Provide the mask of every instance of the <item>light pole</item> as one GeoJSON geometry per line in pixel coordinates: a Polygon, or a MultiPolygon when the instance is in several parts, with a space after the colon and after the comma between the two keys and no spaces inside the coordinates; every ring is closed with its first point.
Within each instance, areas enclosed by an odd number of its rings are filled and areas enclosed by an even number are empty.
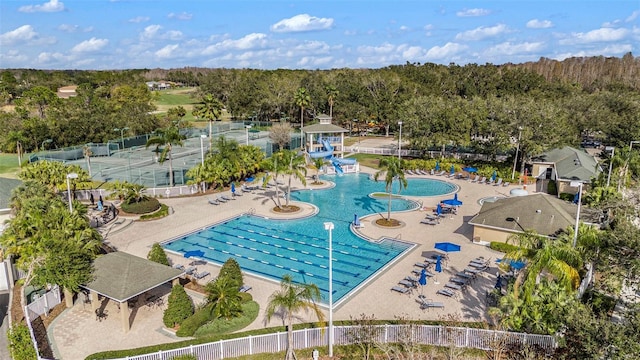
{"type": "Polygon", "coordinates": [[[398,122],[399,126],[399,132],[398,149],[398,159],[401,160],[401,150],[402,132],[402,126],[403,122],[401,121],[398,122]]]}
{"type": "Polygon", "coordinates": [[[54,140],[50,139],[45,139],[47,140],[42,141],[41,146],[43,152],[45,149],[44,144],[47,143],[47,144],[52,142],[54,140]]]}
{"type": "Polygon", "coordinates": [[[615,151],[615,147],[609,146],[611,147],[605,147],[606,152],[607,151],[611,151],[611,155],[609,169],[607,179],[607,187],[611,186],[610,185],[610,181],[612,169],[613,159],[615,151]]]}
{"type": "Polygon", "coordinates": [[[514,158],[514,162],[511,179],[514,180],[517,161],[519,150],[520,143],[521,139],[522,127],[519,126],[518,129],[519,129],[519,133],[518,137],[517,146],[514,158]]]}
{"type": "Polygon", "coordinates": [[[331,222],[324,222],[324,229],[328,231],[329,237],[329,328],[328,335],[329,353],[329,357],[333,357],[333,316],[332,287],[332,231],[334,228],[334,224],[331,222]]]}
{"type": "Polygon", "coordinates": [[[120,133],[122,149],[124,149],[124,142],[123,135],[124,131],[128,130],[130,128],[126,127],[122,127],[124,128],[115,128],[114,131],[120,131],[120,133]]]}
{"type": "Polygon", "coordinates": [[[203,134],[202,133],[200,137],[201,149],[201,165],[204,166],[204,144],[203,142],[206,137],[207,139],[207,136],[203,134]]]}
{"type": "Polygon", "coordinates": [[[252,127],[251,125],[247,125],[246,128],[246,145],[249,145],[249,131],[252,127]]]}
{"type": "Polygon", "coordinates": [[[78,174],[76,173],[69,173],[66,175],[67,189],[68,195],[69,209],[70,213],[73,213],[73,209],[71,192],[70,185],[70,179],[74,179],[78,178],[78,174]]]}
{"type": "Polygon", "coordinates": [[[580,216],[581,204],[581,196],[583,185],[583,183],[578,181],[571,181],[570,186],[574,187],[578,187],[578,197],[577,201],[578,201],[577,205],[578,205],[576,217],[576,221],[575,225],[573,241],[573,247],[575,248],[576,246],[578,234],[579,220],[580,216]]]}

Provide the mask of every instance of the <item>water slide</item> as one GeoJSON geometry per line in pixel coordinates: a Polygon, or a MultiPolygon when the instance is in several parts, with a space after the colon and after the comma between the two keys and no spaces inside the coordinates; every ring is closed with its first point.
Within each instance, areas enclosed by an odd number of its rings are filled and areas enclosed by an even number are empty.
{"type": "Polygon", "coordinates": [[[344,173],[340,165],[352,165],[356,163],[356,159],[350,159],[338,158],[333,156],[333,152],[334,148],[326,139],[320,139],[323,146],[323,151],[309,152],[308,154],[310,158],[324,158],[331,161],[332,165],[335,167],[336,171],[340,175],[344,173]]]}

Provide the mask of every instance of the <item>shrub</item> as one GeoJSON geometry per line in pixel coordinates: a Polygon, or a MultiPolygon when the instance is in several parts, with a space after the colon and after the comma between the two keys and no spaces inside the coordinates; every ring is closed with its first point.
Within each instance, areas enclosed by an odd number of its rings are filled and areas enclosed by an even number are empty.
{"type": "Polygon", "coordinates": [[[501,242],[490,242],[490,247],[492,250],[499,251],[506,254],[507,253],[514,251],[518,249],[518,246],[501,242]]]}
{"type": "Polygon", "coordinates": [[[160,210],[150,214],[141,215],[139,220],[151,220],[165,217],[169,215],[169,208],[166,204],[161,204],[161,206],[160,210]]]}
{"type": "Polygon", "coordinates": [[[214,305],[213,303],[210,303],[199,309],[191,316],[186,319],[182,322],[180,327],[176,333],[177,336],[182,337],[188,337],[193,336],[196,331],[203,325],[207,323],[213,319],[213,313],[212,309],[214,305]]]}
{"type": "Polygon", "coordinates": [[[242,315],[229,319],[219,318],[200,326],[194,334],[197,337],[214,336],[237,331],[249,326],[258,316],[259,312],[259,305],[253,301],[242,304],[242,315]]]}
{"type": "Polygon", "coordinates": [[[137,214],[145,214],[150,213],[159,209],[161,205],[157,199],[153,198],[149,198],[138,202],[131,203],[123,202],[121,206],[124,211],[128,213],[137,214]]]}
{"type": "Polygon", "coordinates": [[[548,182],[547,189],[547,193],[553,195],[557,195],[557,186],[555,181],[551,180],[548,182]]]}
{"type": "Polygon", "coordinates": [[[559,198],[563,200],[572,202],[575,196],[575,194],[567,193],[561,193],[559,197],[559,198]]]}
{"type": "Polygon", "coordinates": [[[31,340],[28,327],[24,324],[17,324],[12,326],[8,334],[9,346],[12,358],[15,360],[31,360],[37,358],[35,348],[31,340]]]}
{"type": "Polygon", "coordinates": [[[170,265],[169,262],[168,258],[164,250],[160,245],[159,243],[154,243],[150,251],[147,256],[147,259],[154,262],[168,266],[170,265]]]}
{"type": "Polygon", "coordinates": [[[229,277],[232,282],[236,284],[238,288],[243,285],[243,277],[241,269],[237,261],[233,258],[229,258],[223,265],[220,270],[219,277],[225,277],[223,276],[229,277]]]}
{"type": "Polygon", "coordinates": [[[193,304],[190,297],[186,293],[183,287],[179,285],[173,287],[168,299],[168,306],[163,315],[163,324],[168,327],[173,327],[177,324],[181,325],[185,319],[189,318],[194,312],[193,304]]]}

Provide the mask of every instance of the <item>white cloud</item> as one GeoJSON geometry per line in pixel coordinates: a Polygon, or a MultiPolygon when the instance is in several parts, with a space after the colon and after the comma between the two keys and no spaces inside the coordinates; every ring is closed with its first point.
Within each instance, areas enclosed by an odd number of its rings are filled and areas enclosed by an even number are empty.
{"type": "Polygon", "coordinates": [[[58,30],[65,32],[72,33],[78,31],[79,27],[78,25],[64,24],[62,24],[58,26],[58,30]]]}
{"type": "Polygon", "coordinates": [[[0,35],[0,45],[10,45],[19,42],[27,41],[35,39],[39,35],[34,30],[31,25],[24,25],[20,27],[13,30],[0,35]]]}
{"type": "Polygon", "coordinates": [[[27,13],[40,12],[59,12],[65,10],[64,4],[56,0],[51,0],[41,5],[29,5],[21,6],[18,11],[27,13]]]}
{"type": "Polygon", "coordinates": [[[449,58],[459,53],[467,48],[467,46],[461,44],[448,42],[448,43],[441,47],[439,46],[435,46],[428,50],[425,56],[430,59],[438,59],[449,58]]]}
{"type": "Polygon", "coordinates": [[[471,17],[484,16],[488,15],[492,12],[491,11],[487,9],[478,8],[475,8],[471,9],[465,9],[457,12],[456,15],[459,17],[471,17]]]}
{"type": "Polygon", "coordinates": [[[139,23],[146,22],[150,20],[150,18],[145,16],[137,16],[137,17],[129,19],[128,22],[135,23],[139,23]]]}
{"type": "Polygon", "coordinates": [[[626,22],[632,22],[634,21],[640,17],[640,10],[635,10],[630,16],[625,19],[626,22]]]}
{"type": "Polygon", "coordinates": [[[542,50],[546,45],[542,42],[527,42],[514,44],[510,42],[503,42],[505,43],[498,44],[489,48],[485,52],[485,54],[491,56],[510,55],[514,55],[524,53],[529,53],[538,51],[542,50]]]}
{"type": "Polygon", "coordinates": [[[334,20],[330,18],[319,18],[311,16],[307,14],[300,14],[287,19],[282,20],[271,26],[271,31],[280,33],[325,30],[330,29],[333,25],[334,20]]]}
{"type": "Polygon", "coordinates": [[[393,53],[395,50],[395,45],[388,43],[386,43],[379,46],[359,46],[356,51],[363,56],[382,55],[393,53]]]}
{"type": "Polygon", "coordinates": [[[615,45],[610,45],[603,48],[584,50],[579,51],[575,52],[570,52],[558,54],[552,58],[558,60],[563,60],[572,57],[579,57],[602,56],[612,56],[621,55],[633,51],[633,46],[629,44],[613,44],[615,45]]]}
{"type": "Polygon", "coordinates": [[[76,53],[81,53],[98,51],[105,47],[109,43],[109,39],[99,39],[92,37],[91,39],[83,41],[74,46],[70,51],[76,53]]]}
{"type": "Polygon", "coordinates": [[[499,35],[507,32],[508,30],[507,26],[503,24],[498,24],[498,25],[487,27],[482,26],[472,30],[465,31],[456,35],[455,39],[465,41],[476,41],[499,35]]]}
{"type": "Polygon", "coordinates": [[[171,13],[166,16],[170,19],[184,20],[182,21],[184,21],[192,19],[193,15],[185,12],[183,12],[178,14],[174,13],[171,13]]]}
{"type": "Polygon", "coordinates": [[[179,47],[179,45],[177,44],[170,44],[172,45],[167,45],[161,49],[155,52],[155,54],[158,58],[165,59],[172,58],[175,52],[179,47]]]}
{"type": "Polygon", "coordinates": [[[154,25],[150,25],[146,27],[140,35],[140,39],[143,40],[148,40],[154,38],[158,33],[162,26],[156,24],[154,25]]]}
{"type": "Polygon", "coordinates": [[[301,59],[301,60],[297,62],[297,65],[301,67],[308,68],[312,67],[314,68],[324,66],[328,64],[334,59],[330,56],[322,57],[314,57],[306,56],[302,58],[301,59]]]}
{"type": "Polygon", "coordinates": [[[629,32],[627,29],[622,28],[618,29],[610,28],[602,28],[594,30],[584,33],[572,33],[570,38],[560,40],[559,43],[563,45],[580,44],[599,42],[619,41],[625,37],[629,32]]]}
{"type": "Polygon", "coordinates": [[[183,33],[181,31],[173,30],[169,30],[171,31],[167,31],[162,37],[167,39],[174,40],[178,40],[182,38],[183,37],[183,33]]]}
{"type": "Polygon", "coordinates": [[[551,21],[547,20],[532,19],[526,23],[526,27],[529,28],[537,29],[544,28],[549,28],[553,26],[553,24],[551,21]]]}
{"type": "Polygon", "coordinates": [[[250,49],[263,47],[266,43],[266,35],[261,33],[253,33],[237,40],[229,39],[222,40],[222,41],[207,47],[203,50],[203,55],[209,55],[214,54],[218,52],[229,50],[246,50],[250,49]]]}

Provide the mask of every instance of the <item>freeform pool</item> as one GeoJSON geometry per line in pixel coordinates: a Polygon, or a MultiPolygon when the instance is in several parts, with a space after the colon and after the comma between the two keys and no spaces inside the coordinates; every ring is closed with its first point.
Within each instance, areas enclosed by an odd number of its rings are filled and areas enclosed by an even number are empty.
{"type": "MultiPolygon", "coordinates": [[[[319,213],[310,218],[295,220],[276,220],[247,215],[240,216],[179,237],[163,244],[165,249],[182,254],[187,251],[200,250],[204,252],[203,260],[221,264],[231,257],[235,258],[243,271],[278,282],[284,274],[291,274],[295,282],[316,284],[321,290],[323,301],[328,300],[328,234],[324,229],[323,222],[334,221],[335,227],[332,233],[333,245],[333,300],[337,304],[345,299],[375,274],[383,269],[416,245],[391,239],[373,242],[362,239],[351,232],[350,225],[354,214],[363,215],[386,212],[387,200],[370,197],[370,193],[384,191],[384,183],[372,181],[365,175],[351,175],[324,177],[335,182],[335,187],[323,190],[297,191],[291,194],[293,199],[312,203],[318,207],[319,213]]],[[[455,185],[441,181],[424,179],[410,179],[405,194],[413,187],[422,189],[414,191],[423,196],[436,195],[436,190],[443,194],[456,189],[455,185]]],[[[409,200],[393,198],[392,211],[404,211],[416,209],[418,204],[409,200]]]]}

